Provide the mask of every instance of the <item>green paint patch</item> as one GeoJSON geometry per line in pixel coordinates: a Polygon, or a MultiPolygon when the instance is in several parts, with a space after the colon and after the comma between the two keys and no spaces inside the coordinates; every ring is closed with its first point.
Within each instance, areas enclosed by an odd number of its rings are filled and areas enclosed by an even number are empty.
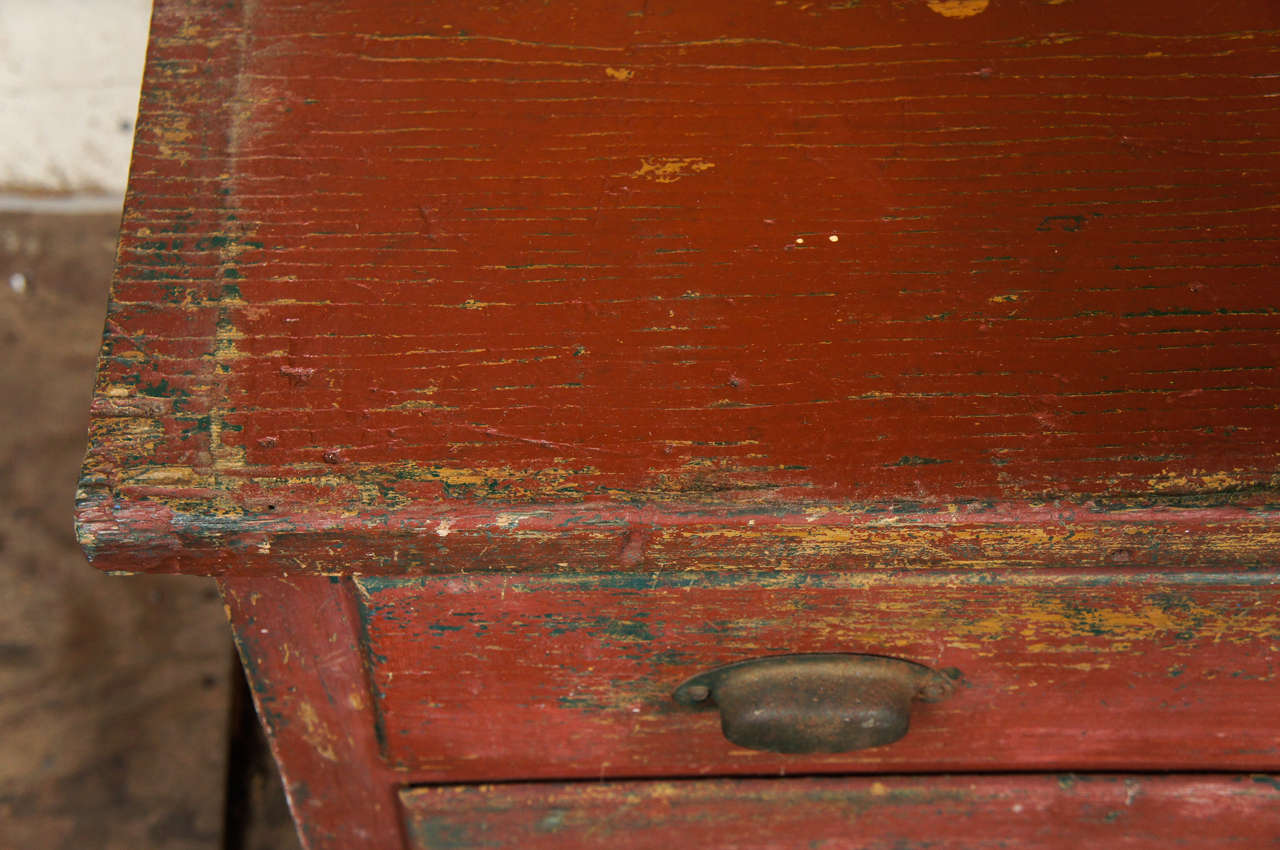
{"type": "Polygon", "coordinates": [[[184,390],[177,388],[170,384],[167,379],[162,379],[157,382],[142,385],[138,387],[138,393],[144,396],[162,398],[184,398],[189,394],[184,390]]]}
{"type": "Polygon", "coordinates": [[[417,846],[428,847],[434,850],[463,850],[463,848],[472,848],[476,846],[471,830],[454,820],[430,818],[422,818],[414,821],[413,826],[414,839],[417,846]]]}
{"type": "Polygon", "coordinates": [[[936,465],[950,463],[949,460],[920,456],[904,455],[891,466],[898,467],[913,466],[936,465]]]}
{"type": "Polygon", "coordinates": [[[541,832],[558,832],[564,824],[567,813],[566,810],[557,809],[551,811],[542,818],[538,823],[536,829],[541,832]]]}
{"type": "Polygon", "coordinates": [[[589,697],[579,696],[571,696],[565,695],[557,698],[556,703],[561,708],[572,710],[580,710],[584,711],[595,712],[607,710],[609,706],[598,700],[589,697]]]}
{"type": "Polygon", "coordinates": [[[215,235],[201,238],[195,244],[195,249],[199,251],[207,251],[223,249],[232,243],[232,239],[224,235],[215,235]]]}

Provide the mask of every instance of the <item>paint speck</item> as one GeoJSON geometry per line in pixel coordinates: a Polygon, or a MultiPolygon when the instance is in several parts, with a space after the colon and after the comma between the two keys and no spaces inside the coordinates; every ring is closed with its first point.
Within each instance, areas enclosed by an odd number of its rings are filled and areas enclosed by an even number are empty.
{"type": "Polygon", "coordinates": [[[28,285],[28,281],[25,275],[21,273],[12,273],[9,278],[9,285],[12,291],[17,294],[23,294],[27,291],[28,285]]]}
{"type": "Polygon", "coordinates": [[[839,241],[839,236],[835,234],[831,234],[828,238],[830,242],[835,243],[839,241]]]}
{"type": "Polygon", "coordinates": [[[440,522],[435,531],[436,534],[441,537],[446,537],[451,533],[453,522],[447,519],[440,522]]]}
{"type": "Polygon", "coordinates": [[[287,366],[288,365],[279,367],[279,373],[283,376],[288,379],[291,384],[298,385],[302,385],[308,383],[316,372],[315,368],[287,366]]]}
{"type": "Polygon", "coordinates": [[[973,16],[985,11],[989,4],[989,0],[927,0],[928,8],[936,13],[950,18],[961,19],[973,16]]]}
{"type": "Polygon", "coordinates": [[[342,452],[336,449],[325,450],[322,456],[323,462],[330,464],[339,464],[343,462],[344,458],[342,452]]]}
{"type": "Polygon", "coordinates": [[[805,241],[803,237],[798,237],[794,240],[796,244],[804,244],[805,241]]]}
{"type": "Polygon", "coordinates": [[[605,69],[606,75],[612,79],[619,81],[626,81],[632,79],[636,73],[632,70],[623,68],[615,68],[609,67],[605,69]]]}

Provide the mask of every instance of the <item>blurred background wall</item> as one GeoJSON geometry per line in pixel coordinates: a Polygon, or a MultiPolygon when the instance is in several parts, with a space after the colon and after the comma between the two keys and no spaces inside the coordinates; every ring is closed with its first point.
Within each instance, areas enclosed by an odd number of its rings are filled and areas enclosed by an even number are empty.
{"type": "Polygon", "coordinates": [[[81,201],[107,206],[123,197],[145,48],[151,0],[5,0],[0,5],[0,186],[9,193],[76,195],[81,201]]]}

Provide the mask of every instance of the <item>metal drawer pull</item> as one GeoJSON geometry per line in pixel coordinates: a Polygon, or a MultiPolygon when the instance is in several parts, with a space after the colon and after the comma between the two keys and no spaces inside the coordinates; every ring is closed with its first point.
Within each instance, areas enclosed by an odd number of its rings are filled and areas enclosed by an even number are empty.
{"type": "Polygon", "coordinates": [[[763,658],[727,665],[700,674],[684,682],[672,695],[676,702],[693,707],[719,707],[724,737],[741,747],[783,753],[845,752],[890,744],[907,734],[912,700],[936,702],[949,696],[961,674],[957,670],[938,671],[913,662],[881,656],[853,654],[798,654],[763,658]]]}

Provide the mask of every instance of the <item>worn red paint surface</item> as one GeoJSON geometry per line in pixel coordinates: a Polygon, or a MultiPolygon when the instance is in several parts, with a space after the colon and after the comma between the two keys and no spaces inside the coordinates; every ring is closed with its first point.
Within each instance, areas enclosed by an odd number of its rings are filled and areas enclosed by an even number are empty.
{"type": "Polygon", "coordinates": [[[1277,10],[1262,0],[1193,15],[1159,3],[1039,2],[948,3],[866,2],[860,4],[525,2],[488,7],[463,4],[284,2],[209,5],[173,0],[159,3],[80,513],[85,546],[106,569],[271,571],[297,559],[313,533],[331,530],[345,561],[322,569],[398,573],[395,551],[374,547],[357,568],[348,555],[390,526],[432,532],[470,526],[496,539],[542,515],[562,519],[556,545],[595,561],[593,522],[629,523],[640,505],[664,528],[692,511],[807,520],[810,509],[891,514],[911,523],[944,523],[947,504],[1017,516],[1031,509],[1162,510],[1176,526],[1185,507],[1222,511],[1196,533],[1244,520],[1273,524],[1280,435],[1275,254],[1277,10]],[[285,554],[258,559],[262,533],[285,554]]]}
{"type": "MultiPolygon", "coordinates": [[[[221,574],[234,627],[310,848],[385,848],[403,841],[396,789],[422,781],[881,769],[1277,769],[1274,704],[1280,445],[1280,315],[1276,301],[1279,10],[1266,0],[1187,10],[1156,2],[962,0],[472,3],[158,0],[77,519],[84,548],[101,569],[221,574]],[[728,749],[710,716],[679,712],[663,701],[686,675],[746,655],[811,650],[873,651],[963,670],[968,686],[949,702],[921,709],[912,734],[884,752],[795,761],[728,749]]],[[[1193,801],[1213,810],[1214,833],[1256,847],[1259,784],[1171,778],[1128,800],[1132,835],[1208,836],[1193,801]]],[[[414,842],[448,799],[464,807],[456,845],[491,823],[532,824],[499,804],[586,806],[580,787],[408,792],[414,842]]],[[[992,794],[966,811],[978,837],[1019,794],[1093,837],[1095,806],[1030,780],[952,780],[907,786],[992,794]]],[[[703,828],[729,784],[679,786],[690,806],[662,821],[662,785],[631,788],[656,836],[703,828]]],[[[754,811],[786,831],[803,808],[772,802],[827,786],[875,796],[875,780],[828,780],[765,791],[754,811]]],[[[899,813],[930,830],[917,806],[875,808],[890,834],[899,813]]]]}
{"type": "Polygon", "coordinates": [[[1163,581],[1073,575],[884,577],[745,573],[734,576],[456,576],[406,581],[359,580],[379,723],[389,761],[429,781],[808,773],[1029,770],[1280,770],[1275,697],[1280,665],[1280,592],[1268,577],[1253,585],[1163,581]],[[848,652],[887,655],[962,672],[962,683],[945,702],[915,705],[909,735],[890,746],[836,755],[803,756],[750,752],[725,741],[715,711],[688,711],[670,698],[677,685],[695,673],[745,659],[797,652],[848,652]]]}
{"type": "Polygon", "coordinates": [[[1133,850],[1258,848],[1274,846],[1280,836],[1280,814],[1275,781],[1272,777],[1030,776],[1014,777],[965,777],[703,781],[696,782],[543,784],[413,789],[402,794],[414,847],[426,850],[480,847],[561,850],[607,846],[627,850],[665,846],[845,850],[995,850],[999,848],[1062,850],[1093,846],[1133,850]],[[1224,821],[1239,828],[1223,830],[1224,821]]]}

